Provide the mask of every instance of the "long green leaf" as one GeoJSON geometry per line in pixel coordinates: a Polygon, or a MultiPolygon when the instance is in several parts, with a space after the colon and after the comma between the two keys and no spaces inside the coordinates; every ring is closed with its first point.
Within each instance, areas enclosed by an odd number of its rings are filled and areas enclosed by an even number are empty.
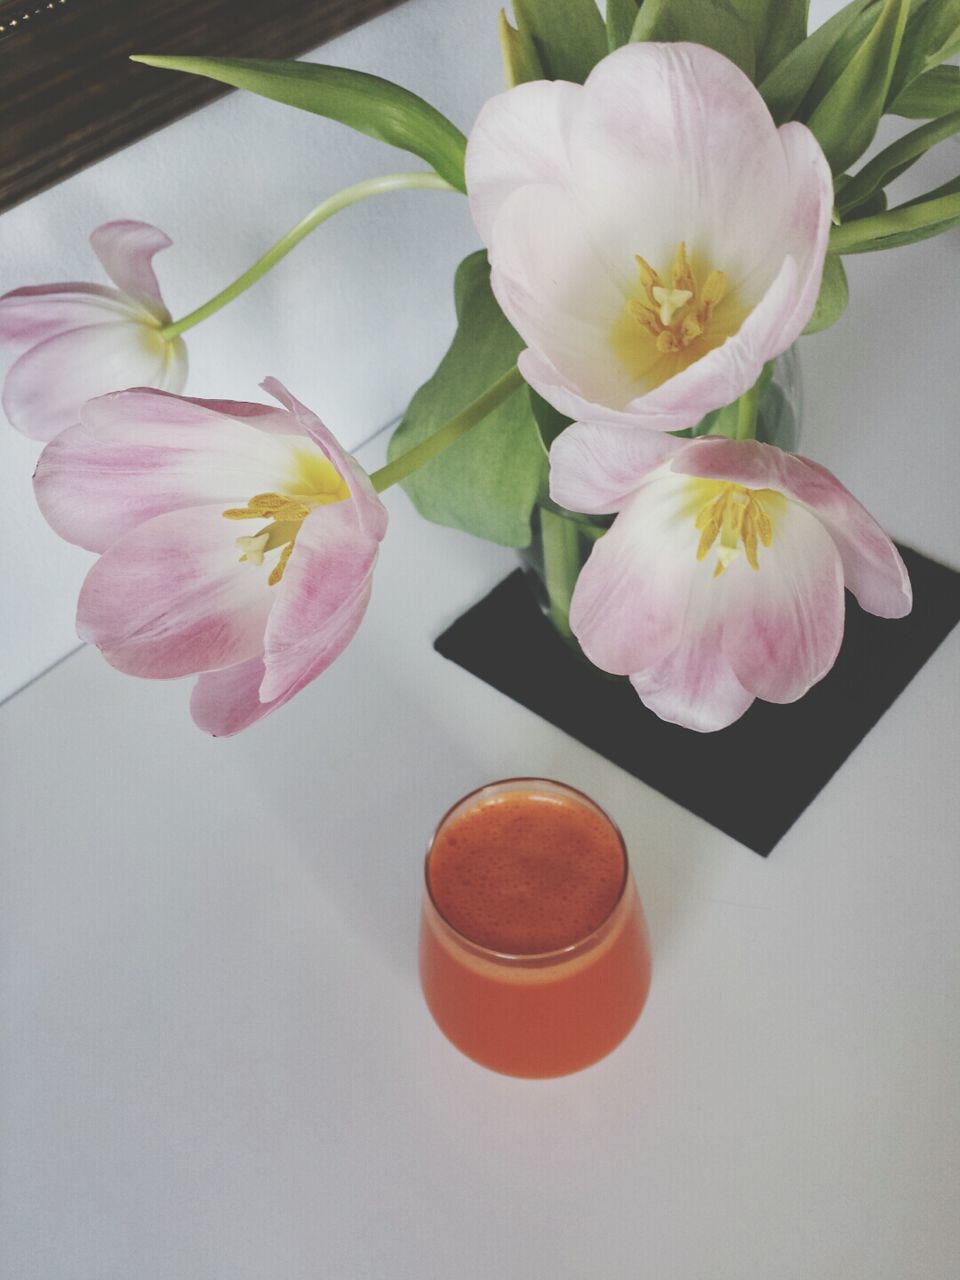
{"type": "Polygon", "coordinates": [[[909,0],[884,0],[883,7],[871,31],[833,85],[820,101],[806,122],[821,144],[834,173],[842,172],[863,153],[873,138],[885,105],[890,81],[900,46],[909,8],[909,0]]]}
{"type": "Polygon", "coordinates": [[[808,0],[731,0],[733,7],[750,27],[756,62],[756,75],[758,82],[804,40],[807,32],[808,0]]]}
{"type": "Polygon", "coordinates": [[[809,334],[821,331],[831,326],[839,319],[846,307],[849,299],[849,290],[845,270],[839,255],[829,251],[825,257],[824,270],[820,290],[814,311],[803,332],[809,334]]]}
{"type": "Polygon", "coordinates": [[[874,11],[867,21],[867,29],[878,11],[878,0],[851,0],[845,7],[813,32],[786,56],[759,84],[759,90],[778,124],[797,117],[798,109],[811,90],[825,63],[849,28],[869,10],[874,11]]]}
{"type": "Polygon", "coordinates": [[[582,83],[591,70],[608,52],[607,37],[603,19],[594,0],[512,0],[517,29],[531,39],[547,78],[567,80],[582,83]]]}
{"type": "Polygon", "coordinates": [[[611,52],[629,42],[640,5],[640,0],[607,0],[606,13],[606,22],[608,46],[611,52]]]}
{"type": "Polygon", "coordinates": [[[460,130],[430,104],[408,90],[379,77],[352,70],[297,61],[145,55],[132,59],[156,67],[201,75],[337,121],[384,142],[417,155],[457,189],[465,192],[464,159],[466,140],[460,130]]]}
{"type": "Polygon", "coordinates": [[[499,15],[499,30],[502,60],[508,87],[545,78],[543,67],[529,34],[517,30],[510,24],[505,11],[501,9],[499,15]]]}
{"type": "Polygon", "coordinates": [[[753,79],[755,71],[755,54],[750,27],[729,0],[645,0],[637,18],[632,34],[632,41],[692,41],[712,48],[728,57],[753,79]]]}
{"type": "Polygon", "coordinates": [[[878,190],[905,172],[935,144],[960,132],[960,109],[915,129],[881,151],[846,184],[838,194],[837,207],[841,215],[865,202],[878,190]]]}
{"type": "Polygon", "coordinates": [[[832,229],[830,235],[830,250],[835,253],[848,254],[892,248],[929,238],[960,224],[960,190],[952,193],[903,205],[874,216],[843,224],[832,229]]]}
{"type": "MultiPolygon", "coordinates": [[[[420,514],[433,522],[464,530],[487,540],[510,546],[525,546],[531,541],[530,514],[545,482],[547,462],[527,391],[522,387],[457,442],[402,483],[420,514]]],[[[388,456],[391,461],[426,439],[478,397],[511,368],[524,344],[502,313],[491,292],[486,254],[482,250],[465,258],[456,272],[455,293],[458,328],[452,343],[432,378],[417,391],[390,442],[388,456]]]]}
{"type": "Polygon", "coordinates": [[[920,77],[960,51],[960,0],[927,0],[924,4],[910,15],[889,88],[888,102],[892,103],[902,91],[920,77]]]}
{"type": "Polygon", "coordinates": [[[887,109],[890,113],[912,119],[932,119],[960,108],[960,66],[944,65],[933,68],[918,77],[898,94],[887,109]]]}

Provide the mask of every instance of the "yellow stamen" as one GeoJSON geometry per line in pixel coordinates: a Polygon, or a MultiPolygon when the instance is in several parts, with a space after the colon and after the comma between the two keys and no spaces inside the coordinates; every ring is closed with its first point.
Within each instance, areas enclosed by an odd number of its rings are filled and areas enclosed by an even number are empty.
{"type": "Polygon", "coordinates": [[[268,522],[254,535],[236,539],[236,544],[242,553],[240,560],[253,566],[263,565],[266,554],[278,550],[280,554],[268,578],[268,586],[274,586],[280,582],[294,549],[295,542],[303,522],[317,507],[346,500],[351,496],[347,483],[334,466],[318,450],[298,449],[292,454],[288,493],[270,491],[254,495],[244,507],[230,508],[221,513],[228,520],[257,519],[268,522]]]}
{"type": "Polygon", "coordinates": [[[643,257],[639,255],[635,255],[635,260],[638,267],[641,282],[645,289],[649,290],[661,283],[660,278],[656,271],[649,265],[643,257]]]}
{"type": "Polygon", "coordinates": [[[692,481],[695,494],[706,498],[697,508],[694,525],[701,533],[696,552],[697,561],[703,561],[715,545],[717,558],[713,576],[718,578],[738,556],[742,550],[750,567],[757,572],[760,567],[758,551],[760,544],[768,548],[773,541],[774,527],[771,510],[778,515],[786,508],[786,499],[776,491],[767,489],[755,490],[729,482],[707,481],[692,481]]]}
{"type": "Polygon", "coordinates": [[[677,247],[672,273],[673,279],[673,285],[675,289],[689,291],[691,295],[696,294],[696,282],[694,274],[686,256],[686,243],[682,240],[677,247]]]}

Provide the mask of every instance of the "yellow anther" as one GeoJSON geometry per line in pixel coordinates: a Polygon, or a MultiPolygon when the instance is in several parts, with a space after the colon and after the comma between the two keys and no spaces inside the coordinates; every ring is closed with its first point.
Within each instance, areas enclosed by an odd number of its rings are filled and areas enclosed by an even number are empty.
{"type": "Polygon", "coordinates": [[[726,291],[726,276],[722,271],[714,270],[709,273],[703,287],[700,296],[701,303],[716,305],[721,301],[726,291]]]}
{"type": "Polygon", "coordinates": [[[673,285],[675,289],[690,291],[691,295],[696,294],[696,282],[694,274],[686,256],[686,244],[682,240],[677,247],[672,273],[673,285]]]}
{"type": "Polygon", "coordinates": [[[635,255],[635,260],[638,267],[641,281],[645,289],[650,290],[655,286],[661,283],[660,278],[656,271],[649,265],[643,257],[639,255],[635,255]]]}
{"type": "Polygon", "coordinates": [[[667,289],[660,286],[653,286],[651,292],[655,302],[659,304],[659,318],[664,327],[669,327],[673,320],[674,314],[688,303],[693,295],[692,291],[687,289],[667,289]]]}
{"type": "Polygon", "coordinates": [[[686,346],[703,334],[704,330],[703,326],[694,314],[688,314],[682,322],[680,332],[681,345],[686,346]]]}
{"type": "Polygon", "coordinates": [[[268,578],[268,585],[272,587],[278,584],[282,578],[287,564],[292,554],[294,547],[294,541],[290,541],[284,546],[277,563],[268,578]]]}

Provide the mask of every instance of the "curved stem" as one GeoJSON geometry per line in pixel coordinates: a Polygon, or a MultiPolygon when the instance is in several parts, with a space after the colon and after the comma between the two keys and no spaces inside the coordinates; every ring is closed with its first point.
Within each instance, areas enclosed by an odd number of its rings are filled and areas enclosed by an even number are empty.
{"type": "Polygon", "coordinates": [[[160,330],[160,336],[169,341],[218,311],[241,294],[264,275],[314,229],[341,210],[368,198],[392,191],[423,188],[441,190],[455,190],[438,174],[430,172],[411,172],[385,175],[362,181],[344,189],[325,200],[302,219],[235,281],[195,310],[160,330]]]}
{"type": "Polygon", "coordinates": [[[379,492],[404,479],[451,445],[524,384],[518,368],[514,366],[468,406],[429,437],[372,474],[370,478],[375,490],[379,492]]]}

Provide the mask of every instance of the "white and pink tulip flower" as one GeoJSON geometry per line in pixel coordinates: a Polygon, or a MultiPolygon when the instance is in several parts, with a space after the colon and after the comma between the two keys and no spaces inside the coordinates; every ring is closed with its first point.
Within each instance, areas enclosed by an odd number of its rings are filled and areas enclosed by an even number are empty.
{"type": "Polygon", "coordinates": [[[888,619],[908,614],[913,599],[906,569],[892,542],[860,503],[821,465],[758,442],[706,437],[693,442],[620,429],[622,449],[593,450],[591,437],[572,429],[559,436],[551,451],[551,495],[561,505],[585,512],[619,512],[610,530],[598,540],[576,583],[570,611],[570,625],[591,662],[610,673],[628,675],[643,704],[663,719],[699,731],[719,730],[737,720],[757,697],[777,704],[795,701],[830,670],[840,648],[844,624],[844,587],[848,588],[866,611],[888,619]],[[660,446],[641,457],[634,446],[640,435],[660,446]]]}
{"type": "Polygon", "coordinates": [[[172,321],[162,299],[152,264],[153,255],[173,243],[161,230],[142,222],[126,220],[103,224],[90,235],[91,246],[116,287],[72,282],[20,288],[0,297],[0,344],[26,348],[8,371],[1,402],[11,424],[26,436],[47,441],[78,421],[81,404],[95,396],[133,386],[148,386],[174,392],[182,391],[187,378],[187,354],[182,338],[164,339],[159,331],[172,321]]]}
{"type": "Polygon", "coordinates": [[[692,426],[711,410],[732,402],[755,383],[765,362],[792,345],[812,314],[819,290],[833,206],[832,174],[818,142],[803,124],[792,122],[777,128],[757,90],[732,61],[701,45],[633,43],[598,63],[583,86],[560,81],[524,83],[490,100],[481,111],[467,144],[466,173],[471,212],[490,259],[493,291],[506,315],[528,345],[518,361],[523,377],[560,412],[575,420],[673,431],[692,426]]]}
{"type": "Polygon", "coordinates": [[[287,701],[337,659],[358,629],[370,598],[372,574],[388,517],[365,471],[339,445],[321,421],[272,378],[261,384],[282,406],[183,398],[151,389],[128,390],[92,400],[82,408],[80,425],[66,429],[43,450],[35,477],[35,494],[46,520],[63,538],[101,554],[81,588],[77,631],[121,671],[152,679],[200,674],[190,706],[197,725],[216,736],[236,733],[287,701]]]}

